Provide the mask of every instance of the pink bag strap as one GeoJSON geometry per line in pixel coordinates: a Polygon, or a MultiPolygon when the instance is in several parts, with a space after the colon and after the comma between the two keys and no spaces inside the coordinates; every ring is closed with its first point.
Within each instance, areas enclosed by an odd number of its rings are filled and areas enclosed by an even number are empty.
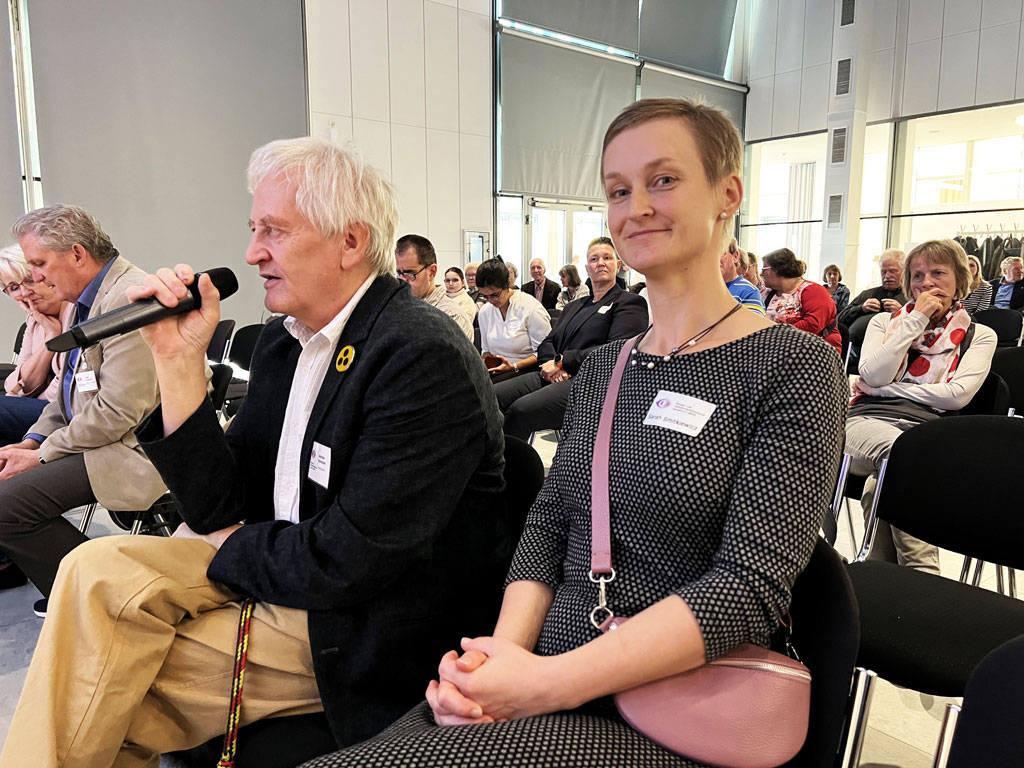
{"type": "Polygon", "coordinates": [[[592,479],[591,520],[592,524],[591,569],[591,580],[598,581],[594,576],[612,574],[611,551],[609,485],[610,445],[612,424],[623,373],[640,335],[625,342],[618,356],[607,391],[602,410],[594,446],[592,464],[592,479]]]}

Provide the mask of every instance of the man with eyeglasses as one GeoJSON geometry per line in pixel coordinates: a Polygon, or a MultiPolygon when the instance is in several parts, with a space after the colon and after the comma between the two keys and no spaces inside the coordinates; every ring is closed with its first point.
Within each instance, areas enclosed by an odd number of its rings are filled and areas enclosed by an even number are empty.
{"type": "MultiPolygon", "coordinates": [[[[108,338],[84,350],[72,350],[64,361],[57,396],[47,405],[21,442],[0,449],[0,545],[45,596],[33,607],[37,616],[46,616],[47,602],[61,559],[88,538],[62,516],[68,510],[96,501],[109,510],[145,510],[166,491],[162,479],[139,445],[134,430],[160,403],[154,360],[138,332],[108,338]]],[[[58,298],[76,304],[76,323],[128,304],[127,290],[142,283],[147,274],[122,258],[94,216],[77,206],[57,205],[27,213],[12,226],[35,280],[50,285],[58,298]]]]}
{"type": "Polygon", "coordinates": [[[397,242],[395,254],[398,277],[408,283],[414,295],[452,318],[468,339],[473,340],[473,322],[475,313],[448,297],[444,287],[435,285],[437,270],[436,253],[432,244],[427,238],[414,234],[403,235],[397,242]]]}

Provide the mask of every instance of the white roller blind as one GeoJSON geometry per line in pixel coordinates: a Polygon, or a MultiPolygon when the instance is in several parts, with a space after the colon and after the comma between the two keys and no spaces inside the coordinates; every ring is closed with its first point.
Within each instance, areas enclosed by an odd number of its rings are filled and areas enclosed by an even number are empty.
{"type": "Polygon", "coordinates": [[[601,143],[606,127],[619,111],[634,100],[636,69],[632,65],[503,34],[500,43],[501,69],[501,153],[500,191],[603,200],[603,190],[599,177],[601,143]]]}
{"type": "Polygon", "coordinates": [[[77,203],[97,215],[123,256],[148,271],[184,260],[199,267],[230,265],[240,277],[240,293],[225,305],[225,314],[241,323],[259,321],[264,293],[255,271],[243,265],[250,201],[243,176],[251,150],[272,139],[307,135],[306,85],[301,0],[33,0],[29,5],[41,172],[46,203],[77,203]]]}
{"type": "MultiPolygon", "coordinates": [[[[0,12],[0,230],[0,245],[7,245],[11,240],[9,229],[13,220],[24,212],[24,198],[20,149],[18,133],[16,103],[11,45],[10,21],[6,6],[0,12]]],[[[4,344],[0,337],[0,345],[4,344]]]]}
{"type": "Polygon", "coordinates": [[[639,54],[646,59],[664,63],[673,66],[723,76],[736,14],[737,0],[644,0],[640,19],[639,54]]]}
{"type": "Polygon", "coordinates": [[[723,109],[730,117],[742,134],[744,122],[744,106],[745,94],[737,90],[662,72],[645,67],[641,74],[641,98],[676,98],[693,100],[702,98],[705,102],[723,109]]]}
{"type": "Polygon", "coordinates": [[[598,42],[628,51],[636,52],[638,43],[639,0],[502,0],[502,17],[598,42]]]}

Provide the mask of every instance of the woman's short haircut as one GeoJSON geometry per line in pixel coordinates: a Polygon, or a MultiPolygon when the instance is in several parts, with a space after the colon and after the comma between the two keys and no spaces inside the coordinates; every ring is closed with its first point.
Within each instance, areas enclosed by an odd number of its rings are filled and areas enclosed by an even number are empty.
{"type": "Polygon", "coordinates": [[[34,236],[43,248],[62,253],[69,251],[77,244],[86,250],[97,262],[105,264],[118,256],[118,252],[96,218],[79,206],[58,204],[26,213],[17,219],[12,227],[12,234],[19,239],[26,236],[34,236]]]}
{"type": "Polygon", "coordinates": [[[508,267],[505,262],[498,257],[481,262],[477,270],[476,279],[477,289],[486,288],[491,288],[505,290],[509,288],[510,278],[508,267]]]}
{"type": "Polygon", "coordinates": [[[574,288],[578,288],[582,283],[577,268],[572,264],[567,264],[560,268],[558,273],[560,277],[566,277],[569,285],[574,288]]]}
{"type": "Polygon", "coordinates": [[[518,268],[514,263],[506,261],[505,263],[509,276],[508,288],[512,288],[516,287],[515,285],[518,280],[518,268]]]}
{"type": "Polygon", "coordinates": [[[19,284],[31,276],[31,270],[19,245],[13,244],[0,249],[0,280],[4,286],[14,283],[19,284]]]}
{"type": "Polygon", "coordinates": [[[841,282],[843,278],[842,273],[838,265],[834,264],[829,264],[823,271],[823,280],[827,281],[827,274],[830,272],[835,272],[838,276],[838,281],[841,282]]]}
{"type": "Polygon", "coordinates": [[[247,183],[251,194],[266,177],[282,176],[295,187],[295,205],[300,213],[324,239],[338,236],[352,223],[364,224],[370,233],[365,253],[377,275],[394,273],[396,268],[393,247],[398,216],[394,190],[377,169],[368,164],[357,154],[322,139],[306,137],[273,141],[252,153],[247,172],[247,183]]]}
{"type": "Polygon", "coordinates": [[[714,183],[730,175],[740,176],[742,172],[743,148],[740,134],[730,119],[722,110],[700,102],[679,99],[662,98],[640,100],[623,109],[613,120],[606,131],[603,142],[601,170],[602,178],[604,174],[603,158],[611,141],[627,129],[658,119],[683,119],[691,131],[698,148],[706,178],[709,182],[714,183]]]}
{"type": "Polygon", "coordinates": [[[464,272],[458,267],[454,266],[445,270],[445,276],[450,272],[454,272],[460,280],[465,281],[464,272]]]}
{"type": "Polygon", "coordinates": [[[587,247],[587,252],[596,245],[605,245],[611,248],[617,258],[617,250],[611,238],[604,236],[600,236],[591,240],[587,247]]]}
{"type": "MultiPolygon", "coordinates": [[[[976,274],[972,276],[970,287],[970,292],[977,290],[980,286],[983,280],[983,267],[981,262],[975,255],[967,255],[968,262],[973,262],[977,265],[977,270],[976,274]]],[[[970,267],[968,263],[968,272],[970,267]]]]}
{"type": "Polygon", "coordinates": [[[787,248],[781,248],[770,252],[761,258],[780,278],[801,278],[806,271],[807,265],[802,261],[798,259],[793,251],[787,248]]]}
{"type": "Polygon", "coordinates": [[[966,253],[958,243],[950,239],[924,241],[909,252],[904,262],[903,291],[908,298],[913,296],[911,289],[911,279],[913,264],[917,257],[924,256],[937,263],[947,265],[953,268],[956,283],[956,294],[953,298],[958,301],[964,298],[970,293],[971,277],[967,263],[966,253]]]}

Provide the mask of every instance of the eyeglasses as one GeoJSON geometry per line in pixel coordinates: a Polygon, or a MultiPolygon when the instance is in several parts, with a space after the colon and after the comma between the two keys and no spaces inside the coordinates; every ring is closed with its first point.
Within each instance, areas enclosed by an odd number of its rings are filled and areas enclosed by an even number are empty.
{"type": "Polygon", "coordinates": [[[767,272],[773,272],[775,271],[772,267],[768,266],[762,266],[761,271],[762,273],[767,272]]]}
{"type": "Polygon", "coordinates": [[[30,278],[25,278],[21,283],[11,283],[4,286],[3,291],[5,294],[10,295],[14,292],[24,287],[30,287],[35,285],[35,281],[30,278]]]}
{"type": "Polygon", "coordinates": [[[397,277],[408,281],[413,279],[430,266],[431,265],[426,265],[417,270],[396,270],[397,277]]]}
{"type": "Polygon", "coordinates": [[[478,292],[478,296],[488,301],[493,301],[499,299],[504,292],[505,291],[500,290],[490,294],[486,294],[481,291],[478,292]]]}

